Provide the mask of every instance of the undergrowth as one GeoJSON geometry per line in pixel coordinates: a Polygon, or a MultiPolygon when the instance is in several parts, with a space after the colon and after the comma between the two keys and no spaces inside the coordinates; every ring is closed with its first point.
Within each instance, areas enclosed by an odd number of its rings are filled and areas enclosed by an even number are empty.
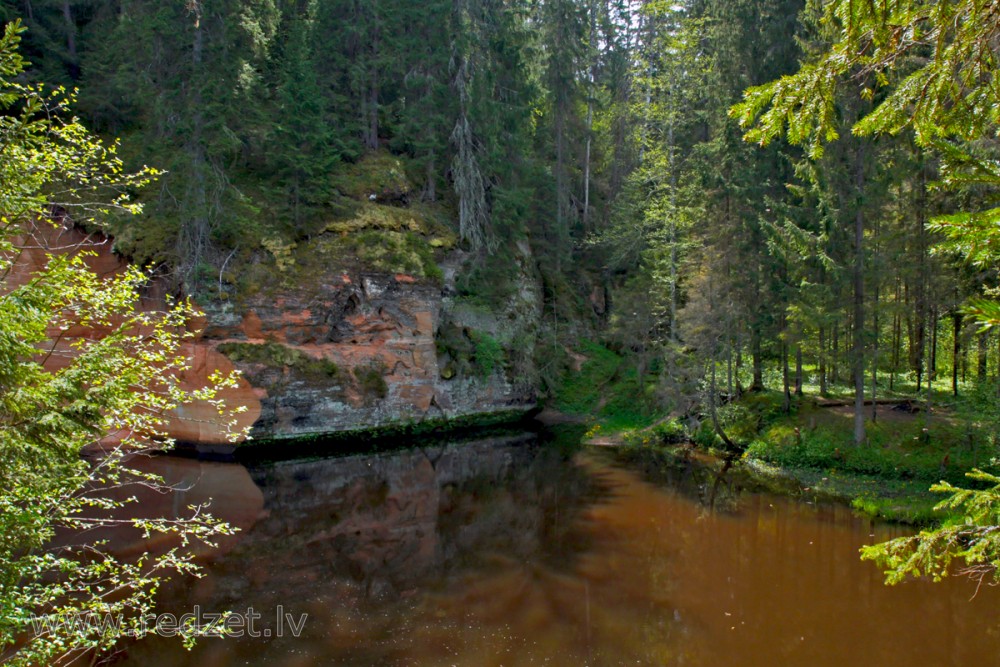
{"type": "MultiPolygon", "coordinates": [[[[933,508],[942,499],[929,491],[930,485],[943,480],[962,487],[970,485],[966,473],[973,469],[996,470],[1000,446],[1000,401],[991,382],[979,387],[966,387],[959,397],[936,397],[929,414],[918,400],[899,407],[881,406],[877,421],[866,418],[866,441],[859,446],[853,442],[853,414],[850,406],[821,406],[810,397],[794,399],[786,412],[783,393],[767,391],[749,393],[718,410],[719,421],[729,437],[745,448],[741,461],[758,476],[781,481],[793,493],[846,502],[867,515],[922,525],[942,518],[933,508]]],[[[667,418],[648,428],[635,428],[618,433],[625,445],[637,448],[668,449],[686,441],[710,452],[721,450],[721,441],[707,413],[684,422],[667,418]]],[[[597,392],[591,367],[591,377],[578,377],[579,397],[587,397],[586,391],[597,392]]]]}
{"type": "Polygon", "coordinates": [[[566,373],[553,393],[554,404],[561,411],[569,414],[593,416],[603,428],[612,431],[647,427],[656,420],[658,407],[655,399],[652,378],[639,379],[635,364],[609,349],[594,342],[585,340],[577,347],[577,353],[585,358],[579,371],[566,373]]]}

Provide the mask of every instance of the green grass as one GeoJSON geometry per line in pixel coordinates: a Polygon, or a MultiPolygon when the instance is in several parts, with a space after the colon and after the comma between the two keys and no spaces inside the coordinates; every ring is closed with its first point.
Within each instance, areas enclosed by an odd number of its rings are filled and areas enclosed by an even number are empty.
{"type": "Polygon", "coordinates": [[[689,441],[687,430],[678,419],[669,418],[658,422],[647,428],[628,429],[622,433],[622,439],[627,446],[636,447],[675,445],[689,441]]]}
{"type": "Polygon", "coordinates": [[[485,378],[490,376],[505,363],[507,355],[500,343],[493,336],[486,332],[471,330],[470,334],[474,346],[473,361],[480,377],[485,378]]]}
{"type": "Polygon", "coordinates": [[[951,414],[915,415],[866,423],[867,441],[860,446],[853,443],[853,417],[848,414],[839,414],[828,408],[817,407],[807,402],[802,404],[794,414],[785,415],[764,424],[748,448],[747,456],[781,466],[800,466],[838,470],[888,479],[963,482],[966,470],[989,465],[998,452],[993,434],[975,423],[951,414]]]}
{"type": "Polygon", "coordinates": [[[889,480],[873,476],[847,473],[833,469],[827,470],[810,467],[776,466],[750,458],[744,458],[742,464],[747,473],[772,492],[826,501],[842,502],[868,516],[896,522],[920,525],[926,525],[942,519],[944,515],[934,512],[933,508],[943,498],[930,492],[928,483],[913,481],[889,480]]]}
{"type": "MultiPolygon", "coordinates": [[[[853,443],[853,414],[851,410],[818,407],[810,398],[796,402],[793,414],[777,413],[761,419],[761,429],[748,448],[745,458],[751,464],[780,470],[816,493],[846,501],[865,514],[902,522],[921,524],[944,518],[932,509],[943,498],[929,492],[930,484],[943,480],[958,485],[969,485],[965,473],[974,468],[995,469],[995,459],[999,453],[996,428],[1000,415],[1000,408],[994,383],[962,386],[959,397],[954,397],[940,381],[931,393],[932,412],[900,415],[884,407],[879,421],[866,420],[867,441],[860,446],[853,443]]],[[[898,382],[896,397],[912,397],[915,389],[898,382]]],[[[844,398],[852,395],[844,389],[844,398]]]]}
{"type": "Polygon", "coordinates": [[[582,341],[579,347],[579,352],[587,357],[579,372],[570,372],[565,375],[561,384],[555,391],[555,403],[560,410],[573,414],[593,414],[598,411],[605,389],[614,379],[622,362],[622,358],[611,350],[590,341],[582,341]]]}
{"type": "MultiPolygon", "coordinates": [[[[853,415],[850,408],[820,407],[814,397],[795,398],[788,413],[784,408],[784,397],[781,391],[765,391],[745,394],[738,402],[719,408],[719,419],[731,439],[747,447],[741,462],[774,491],[845,502],[867,515],[920,525],[945,518],[932,509],[942,498],[928,490],[933,483],[944,480],[956,485],[969,486],[965,473],[975,467],[995,472],[1000,451],[1000,404],[994,383],[963,385],[959,398],[942,391],[932,392],[932,413],[898,413],[883,405],[878,422],[866,421],[867,442],[855,446],[853,439],[853,415]]],[[[625,443],[643,448],[664,448],[676,441],[679,422],[668,421],[655,427],[623,433],[625,443]]],[[[684,435],[698,446],[711,452],[722,445],[707,414],[702,414],[700,427],[684,435]]],[[[847,387],[833,387],[830,395],[851,398],[847,387]]]]}
{"type": "Polygon", "coordinates": [[[583,340],[576,350],[586,358],[578,372],[569,371],[563,377],[553,396],[555,406],[564,413],[593,416],[607,431],[617,431],[647,427],[656,421],[657,411],[653,385],[645,381],[640,382],[634,364],[611,350],[594,342],[583,340]]]}

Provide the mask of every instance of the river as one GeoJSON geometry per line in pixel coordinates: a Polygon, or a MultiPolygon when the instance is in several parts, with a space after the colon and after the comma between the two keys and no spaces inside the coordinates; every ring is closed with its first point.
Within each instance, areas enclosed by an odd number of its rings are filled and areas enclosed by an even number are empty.
{"type": "Polygon", "coordinates": [[[191,487],[177,507],[213,495],[213,512],[244,529],[207,557],[205,577],[174,583],[163,592],[160,611],[175,613],[254,612],[256,637],[204,639],[190,652],[175,639],[151,638],[124,647],[119,664],[159,667],[310,666],[552,666],[682,665],[703,666],[1000,665],[1000,589],[976,587],[960,577],[937,584],[919,580],[888,588],[874,565],[858,560],[858,547],[899,534],[902,529],[874,524],[842,506],[810,503],[756,492],[728,481],[715,488],[713,474],[696,463],[641,468],[620,463],[612,452],[582,451],[542,442],[532,433],[366,454],[237,464],[199,462],[161,457],[150,464],[170,480],[186,479],[191,487]]]}

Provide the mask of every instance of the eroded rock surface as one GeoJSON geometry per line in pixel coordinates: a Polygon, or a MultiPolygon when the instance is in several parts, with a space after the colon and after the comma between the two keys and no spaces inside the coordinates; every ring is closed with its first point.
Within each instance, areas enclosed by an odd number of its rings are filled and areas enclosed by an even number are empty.
{"type": "MultiPolygon", "coordinates": [[[[112,252],[110,239],[100,234],[88,234],[75,227],[40,222],[25,232],[18,244],[21,248],[9,273],[0,288],[8,291],[26,283],[46,267],[50,256],[57,254],[80,253],[89,267],[99,276],[112,277],[125,269],[126,263],[112,252]]],[[[238,415],[221,416],[215,407],[207,403],[198,402],[182,406],[170,415],[166,430],[170,436],[180,441],[208,444],[229,443],[229,433],[242,431],[255,423],[261,415],[261,404],[253,387],[244,378],[233,388],[220,390],[218,397],[235,406],[245,406],[245,411],[238,415]],[[236,420],[231,430],[229,420],[236,420]]],[[[196,335],[184,345],[181,351],[190,361],[190,368],[179,377],[179,386],[187,392],[207,386],[212,373],[230,374],[236,368],[229,359],[201,339],[199,322],[192,322],[191,326],[196,335]]],[[[106,331],[89,327],[73,326],[66,330],[51,330],[50,335],[53,341],[51,352],[45,349],[44,365],[47,370],[54,372],[70,364],[77,353],[74,346],[77,341],[102,337],[106,331]]],[[[165,293],[161,285],[153,284],[136,305],[137,310],[153,312],[166,309],[165,293]]],[[[105,440],[115,441],[128,434],[115,433],[105,440]]]]}
{"type": "MultiPolygon", "coordinates": [[[[528,409],[534,403],[533,334],[540,318],[540,289],[530,277],[530,249],[524,248],[519,292],[506,303],[486,308],[455,297],[453,286],[463,258],[457,251],[444,268],[444,283],[404,275],[329,270],[292,285],[276,276],[274,285],[241,299],[200,303],[206,317],[190,325],[197,335],[184,349],[192,365],[181,381],[186,390],[204,386],[214,371],[242,370],[240,385],[221,394],[230,405],[246,406],[246,411],[237,417],[237,428],[251,427],[252,437],[259,439],[299,437],[434,419],[528,409]]],[[[49,252],[87,252],[89,265],[100,275],[114,275],[126,264],[112,252],[110,239],[74,228],[38,224],[28,249],[20,255],[8,286],[22,283],[44,266],[49,252]]],[[[192,403],[176,410],[167,431],[180,442],[219,445],[227,440],[225,421],[209,403],[192,403]]],[[[165,308],[164,286],[153,283],[137,308],[152,310],[165,308]]],[[[52,333],[66,351],[74,337],[100,335],[89,330],[52,333]]],[[[57,369],[61,355],[54,355],[48,363],[57,369]]]]}
{"type": "MultiPolygon", "coordinates": [[[[256,437],[276,438],[309,435],[421,420],[527,408],[533,404],[533,384],[528,377],[519,377],[503,364],[459,374],[444,372],[451,362],[437,335],[443,321],[468,333],[470,325],[458,321],[442,287],[404,275],[336,274],[317,277],[317,284],[308,289],[283,288],[277,297],[259,296],[238,307],[226,303],[208,306],[208,323],[202,340],[230,357],[257,390],[262,410],[253,432],[256,437]]],[[[502,337],[493,314],[486,314],[487,322],[476,322],[474,331],[502,337]]]]}

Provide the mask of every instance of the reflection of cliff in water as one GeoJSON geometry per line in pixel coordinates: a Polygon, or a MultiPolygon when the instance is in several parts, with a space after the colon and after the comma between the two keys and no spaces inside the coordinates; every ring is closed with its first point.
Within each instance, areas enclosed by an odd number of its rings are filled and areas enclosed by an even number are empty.
{"type": "Polygon", "coordinates": [[[902,534],[899,529],[859,520],[848,507],[800,502],[741,489],[738,467],[715,485],[715,461],[672,463],[657,455],[642,466],[649,476],[679,485],[680,490],[645,481],[629,466],[617,464],[627,451],[587,452],[568,462],[553,446],[540,447],[531,439],[476,442],[380,455],[251,466],[250,473],[262,489],[266,512],[233,550],[210,567],[207,576],[161,604],[161,611],[246,611],[250,605],[260,614],[263,636],[204,641],[189,653],[174,639],[151,638],[129,646],[122,665],[165,667],[423,667],[499,665],[569,667],[771,665],[994,665],[1000,642],[995,620],[999,591],[985,587],[970,601],[975,587],[956,578],[885,588],[879,569],[858,559],[858,547],[902,534]],[[278,605],[295,620],[308,615],[301,637],[269,635],[278,605]],[[722,511],[705,511],[713,487],[722,511]]]}
{"type": "Polygon", "coordinates": [[[417,588],[457,570],[496,556],[568,567],[582,544],[571,532],[577,512],[598,493],[594,481],[553,448],[541,446],[534,435],[528,435],[430,446],[380,454],[268,463],[250,467],[251,476],[264,493],[264,515],[252,529],[243,535],[237,548],[214,565],[207,580],[196,584],[202,603],[218,606],[293,604],[322,592],[356,599],[405,597],[417,588]]]}

